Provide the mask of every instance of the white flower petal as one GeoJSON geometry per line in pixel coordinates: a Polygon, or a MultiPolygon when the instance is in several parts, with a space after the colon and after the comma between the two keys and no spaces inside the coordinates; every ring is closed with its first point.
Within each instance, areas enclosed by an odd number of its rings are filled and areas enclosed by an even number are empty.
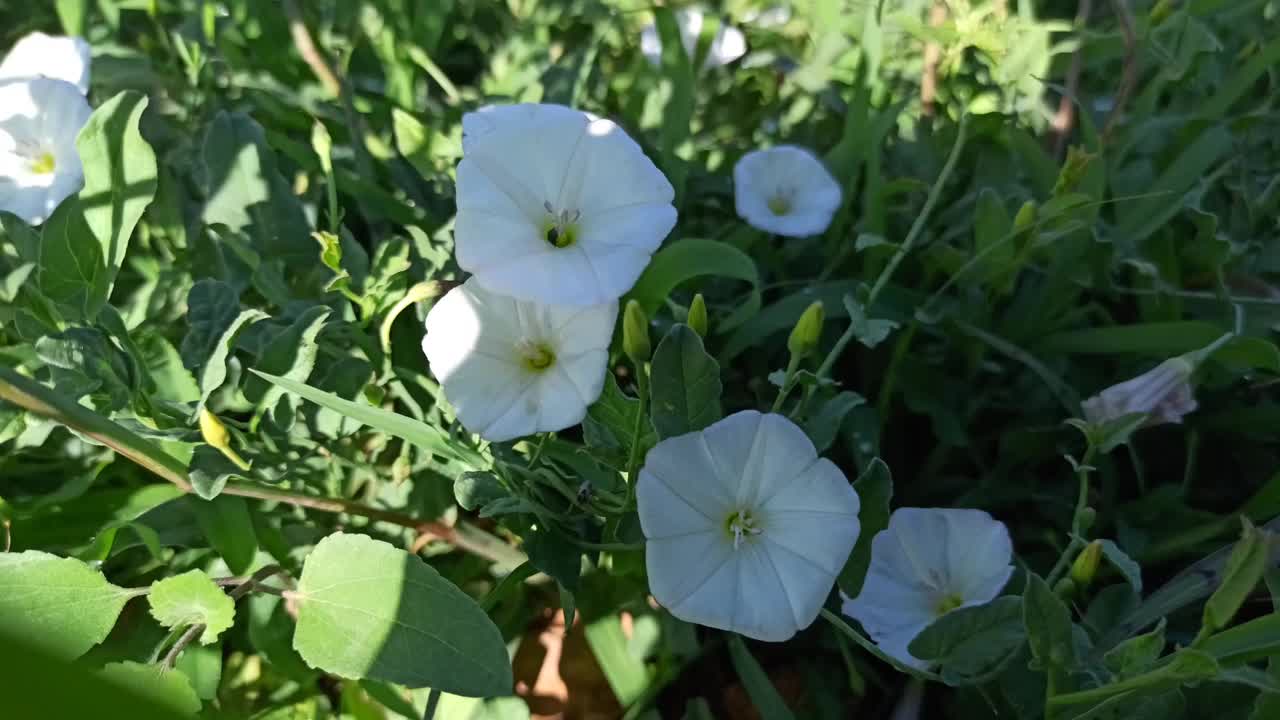
{"type": "Polygon", "coordinates": [[[38,32],[25,35],[18,41],[0,63],[0,80],[27,80],[41,77],[65,81],[76,86],[82,96],[88,93],[91,56],[89,44],[80,37],[52,36],[38,32]]]}
{"type": "Polygon", "coordinates": [[[637,480],[637,503],[642,529],[648,541],[646,559],[653,596],[679,618],[765,640],[783,641],[813,622],[858,537],[858,497],[836,466],[818,458],[813,445],[796,425],[782,416],[748,410],[729,416],[700,431],[663,440],[650,451],[637,480]]]}
{"type": "MultiPolygon", "coordinates": [[[[722,21],[721,25],[712,41],[702,65],[703,70],[722,66],[740,58],[746,53],[745,37],[741,31],[722,21]]],[[[675,17],[679,30],[683,47],[691,61],[695,56],[705,19],[703,11],[692,6],[675,11],[675,17]]],[[[641,51],[650,64],[656,67],[660,65],[662,48],[661,39],[655,24],[651,23],[642,30],[641,37],[641,51]]]]}
{"type": "Polygon", "coordinates": [[[633,140],[613,122],[558,105],[517,105],[489,108],[464,116],[464,156],[457,169],[457,214],[454,227],[457,262],[489,290],[523,300],[545,303],[587,306],[613,301],[630,289],[676,221],[673,188],[633,140]]]}
{"type": "Polygon", "coordinates": [[[473,278],[446,294],[428,313],[423,348],[430,365],[463,426],[491,441],[505,441],[537,432],[560,430],[581,422],[588,406],[597,399],[603,387],[608,357],[607,353],[617,312],[616,302],[589,307],[558,307],[526,302],[489,292],[473,278]],[[529,354],[545,354],[549,363],[539,370],[528,367],[529,354]]]}
{"type": "Polygon", "coordinates": [[[75,86],[60,80],[37,78],[30,80],[1,82],[0,87],[0,210],[13,212],[32,224],[43,222],[64,199],[78,191],[83,186],[83,171],[75,143],[77,134],[91,115],[91,108],[75,86]]]}
{"type": "Polygon", "coordinates": [[[959,607],[982,605],[996,597],[1012,575],[1012,547],[1006,527],[981,510],[900,508],[891,515],[888,527],[873,538],[870,565],[859,597],[845,601],[844,612],[859,621],[881,648],[896,658],[922,668],[924,664],[906,651],[912,638],[944,613],[959,607]]]}
{"type": "Polygon", "coordinates": [[[734,167],[735,203],[738,215],[756,228],[782,235],[801,237],[819,234],[825,231],[842,201],[842,189],[816,156],[802,148],[784,145],[765,150],[757,150],[744,155],[734,167]],[[782,204],[771,208],[771,202],[782,204]]]}

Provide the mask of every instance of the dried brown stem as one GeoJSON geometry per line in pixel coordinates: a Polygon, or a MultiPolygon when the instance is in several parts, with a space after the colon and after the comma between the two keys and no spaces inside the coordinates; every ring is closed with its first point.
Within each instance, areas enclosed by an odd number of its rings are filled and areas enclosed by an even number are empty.
{"type": "MultiPolygon", "coordinates": [[[[924,48],[923,69],[921,89],[922,114],[927,117],[933,116],[938,84],[938,66],[941,59],[942,49],[939,43],[929,41],[924,48]]],[[[945,22],[947,15],[947,7],[943,0],[935,0],[930,10],[929,19],[929,24],[934,27],[939,27],[945,22]]]]}
{"type": "MultiPolygon", "coordinates": [[[[1052,121],[1054,157],[1058,158],[1062,157],[1075,124],[1075,106],[1078,100],[1079,83],[1083,65],[1083,48],[1078,48],[1074,51],[1065,84],[1065,92],[1059,103],[1058,109],[1052,121]]],[[[1092,0],[1079,0],[1075,26],[1077,32],[1083,31],[1089,20],[1092,10],[1092,0]]]]}
{"type": "Polygon", "coordinates": [[[298,7],[294,0],[282,0],[282,7],[288,19],[289,30],[298,53],[327,91],[334,98],[339,98],[342,93],[342,85],[336,74],[315,44],[298,7]]]}

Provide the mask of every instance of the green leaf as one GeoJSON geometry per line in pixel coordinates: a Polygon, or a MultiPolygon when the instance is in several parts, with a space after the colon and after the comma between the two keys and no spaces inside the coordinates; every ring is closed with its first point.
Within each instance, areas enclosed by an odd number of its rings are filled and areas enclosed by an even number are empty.
{"type": "Polygon", "coordinates": [[[704,349],[701,337],[687,325],[675,325],[657,346],[651,364],[651,419],[659,437],[666,438],[703,429],[722,417],[720,397],[722,387],[719,375],[719,365],[704,349]]]}
{"type": "Polygon", "coordinates": [[[196,716],[201,711],[201,701],[183,673],[165,669],[159,666],[127,661],[105,665],[97,674],[99,678],[119,687],[126,688],[158,708],[163,708],[176,715],[185,717],[196,716]]]}
{"type": "Polygon", "coordinates": [[[24,637],[62,659],[69,660],[79,657],[104,639],[112,629],[126,601],[136,593],[111,584],[101,574],[80,561],[33,550],[20,553],[0,553],[0,632],[24,637]]]}
{"type": "Polygon", "coordinates": [[[335,411],[353,420],[451,459],[474,466],[481,465],[478,455],[469,449],[454,442],[432,426],[381,408],[355,403],[291,379],[253,370],[252,372],[268,381],[317,404],[335,411]]]}
{"type": "Polygon", "coordinates": [[[588,408],[587,415],[583,422],[583,435],[587,444],[594,447],[619,450],[625,458],[632,451],[633,437],[638,437],[636,452],[640,458],[659,440],[650,420],[643,416],[639,399],[629,397],[621,391],[612,373],[607,373],[601,396],[588,408]]]}
{"type": "MultiPolygon", "coordinates": [[[[1075,354],[1109,354],[1130,353],[1166,358],[1202,349],[1220,338],[1227,330],[1216,324],[1199,321],[1180,321],[1125,325],[1117,325],[1056,333],[1042,338],[1038,350],[1075,354]]],[[[1237,337],[1228,342],[1213,355],[1215,359],[1225,363],[1280,373],[1280,348],[1269,341],[1259,337],[1237,337]]]]}
{"type": "Polygon", "coordinates": [[[213,550],[221,556],[231,572],[238,575],[247,573],[251,569],[258,550],[258,542],[248,504],[242,497],[220,496],[216,498],[190,502],[201,529],[213,550]]]}
{"type": "Polygon", "coordinates": [[[132,371],[125,355],[98,329],[74,327],[57,334],[40,338],[35,345],[36,355],[50,367],[54,385],[60,393],[76,399],[91,393],[104,399],[97,409],[108,412],[123,408],[128,404],[136,388],[136,371],[132,371]]]}
{"type": "Polygon", "coordinates": [[[216,700],[221,682],[223,666],[223,654],[221,645],[216,644],[212,646],[190,645],[185,648],[174,665],[174,669],[184,675],[198,697],[203,701],[216,700]]]}
{"type": "Polygon", "coordinates": [[[1022,598],[1015,596],[1002,596],[984,605],[960,608],[944,615],[927,627],[911,641],[908,649],[912,656],[940,665],[942,674],[947,683],[956,686],[971,684],[982,676],[991,672],[1007,661],[1022,648],[1026,636],[1023,626],[1022,598]]]}
{"type": "Polygon", "coordinates": [[[1206,128],[1144,191],[1145,198],[1136,202],[1119,206],[1122,214],[1113,236],[1126,244],[1137,244],[1149,237],[1162,227],[1182,209],[1184,195],[1203,179],[1213,165],[1228,156],[1234,145],[1232,134],[1220,124],[1206,128]]]}
{"type": "Polygon", "coordinates": [[[867,316],[865,306],[851,295],[845,295],[843,300],[854,335],[859,342],[866,347],[873,348],[882,343],[899,324],[894,321],[883,319],[871,319],[867,316]]]}
{"type": "Polygon", "coordinates": [[[647,316],[653,317],[675,288],[693,278],[707,276],[734,278],[751,283],[751,293],[743,304],[713,329],[718,332],[730,329],[755,314],[761,306],[758,269],[753,259],[737,248],[724,242],[698,238],[688,238],[672,242],[657,252],[630,292],[629,297],[638,301],[647,316]]]}
{"type": "Polygon", "coordinates": [[[149,98],[135,91],[126,91],[118,94],[96,109],[78,135],[76,145],[84,171],[84,185],[79,195],[86,223],[101,245],[105,268],[100,290],[104,302],[110,295],[117,274],[122,264],[135,226],[154,197],[157,186],[157,168],[155,154],[140,132],[139,125],[149,98]]]}
{"type": "Polygon", "coordinates": [[[762,720],[794,720],[794,716],[763,669],[749,651],[741,636],[734,634],[729,637],[728,645],[730,660],[752,703],[762,720]]]}
{"type": "Polygon", "coordinates": [[[195,447],[187,471],[193,489],[198,496],[205,500],[212,500],[220,494],[229,480],[234,477],[248,479],[246,473],[229,460],[222,452],[208,445],[202,444],[195,447]]]}
{"type": "Polygon", "coordinates": [[[85,220],[81,204],[77,197],[69,197],[58,206],[44,224],[41,233],[38,281],[40,292],[55,303],[70,317],[91,321],[106,299],[106,268],[101,245],[96,239],[85,220]]]}
{"type": "Polygon", "coordinates": [[[694,69],[689,55],[685,50],[678,22],[671,8],[659,7],[654,10],[655,21],[662,48],[660,68],[663,78],[659,86],[666,96],[666,102],[661,113],[662,120],[659,141],[665,174],[674,179],[672,183],[676,190],[677,199],[682,198],[684,181],[687,171],[677,152],[688,137],[695,104],[695,80],[694,69]]]}
{"type": "Polygon", "coordinates": [[[875,535],[887,528],[890,515],[890,505],[894,490],[891,470],[880,458],[873,458],[853,485],[860,501],[859,521],[860,532],[856,543],[838,578],[839,588],[850,597],[855,597],[860,593],[870,563],[872,542],[875,535]]]}
{"type": "Polygon", "coordinates": [[[235,612],[234,601],[201,570],[192,570],[183,574],[159,580],[152,584],[148,599],[152,616],[163,626],[174,629],[195,625],[205,626],[199,641],[206,645],[215,641],[222,632],[232,626],[235,612]]]}
{"type": "Polygon", "coordinates": [[[1280,613],[1272,613],[1225,630],[1205,639],[1198,648],[1211,655],[1224,665],[1232,665],[1280,655],[1280,613]]]}
{"type": "Polygon", "coordinates": [[[246,325],[267,318],[266,313],[255,309],[240,311],[238,293],[227,284],[217,280],[203,279],[194,284],[188,294],[188,331],[182,342],[180,350],[184,365],[196,376],[200,389],[200,397],[193,418],[226,379],[226,361],[237,334],[246,325]]]}
{"type": "Polygon", "coordinates": [[[1103,555],[1121,574],[1130,585],[1136,593],[1141,593],[1143,588],[1142,574],[1141,567],[1113,541],[1105,539],[1100,540],[1103,555]]]}
{"type": "Polygon", "coordinates": [[[1165,634],[1166,620],[1161,618],[1156,628],[1150,632],[1129,639],[1107,652],[1103,657],[1105,666],[1122,679],[1133,676],[1150,670],[1163,652],[1166,644],[1165,634]]]}
{"type": "Polygon", "coordinates": [[[414,555],[363,535],[336,533],[323,539],[306,559],[295,598],[299,606],[294,646],[309,664],[342,677],[377,679],[413,687],[429,687],[458,695],[485,696],[510,694],[514,680],[502,635],[475,602],[414,555]]]}
{"type": "Polygon", "coordinates": [[[583,553],[581,549],[554,533],[546,530],[534,529],[524,539],[523,547],[532,565],[538,570],[555,579],[559,588],[566,629],[572,626],[575,609],[574,595],[580,587],[580,578],[583,553]]]}
{"type": "MultiPolygon", "coordinates": [[[[317,338],[331,312],[329,308],[322,306],[313,306],[299,315],[292,324],[266,342],[264,351],[254,367],[256,371],[273,374],[298,382],[306,382],[314,367],[318,350],[317,338]]],[[[274,409],[276,404],[285,394],[285,389],[260,378],[249,378],[244,385],[244,392],[247,399],[256,404],[258,414],[274,409]]]]}
{"type": "Polygon", "coordinates": [[[1242,518],[1243,529],[1241,538],[1234,547],[1228,560],[1221,585],[1210,597],[1204,608],[1202,633],[1215,632],[1227,626],[1248,597],[1259,584],[1267,567],[1270,543],[1268,534],[1256,527],[1246,519],[1242,518]]]}
{"type": "Polygon", "coordinates": [[[855,408],[866,404],[866,399],[857,393],[849,391],[842,391],[824,403],[818,411],[804,423],[805,432],[813,442],[818,453],[823,453],[833,444],[846,416],[855,408]]]}
{"type": "Polygon", "coordinates": [[[458,504],[466,510],[473,511],[494,501],[507,497],[509,494],[498,479],[491,472],[477,471],[468,471],[461,474],[454,482],[453,489],[458,504]]]}
{"type": "Polygon", "coordinates": [[[641,697],[650,684],[650,679],[644,662],[629,651],[627,638],[622,629],[620,618],[617,614],[607,614],[586,624],[584,633],[587,643],[619,702],[626,707],[641,697]]]}
{"type": "Polygon", "coordinates": [[[1043,579],[1036,575],[1029,573],[1023,604],[1025,629],[1033,657],[1040,668],[1054,667],[1063,669],[1075,666],[1075,656],[1072,626],[1070,611],[1043,579]]]}
{"type": "Polygon", "coordinates": [[[267,143],[262,127],[248,115],[222,111],[215,116],[208,129],[202,151],[207,202],[203,211],[203,219],[207,225],[219,224],[250,237],[258,253],[265,258],[285,260],[296,273],[315,266],[316,257],[310,236],[311,228],[299,202],[277,169],[274,153],[267,143]]]}

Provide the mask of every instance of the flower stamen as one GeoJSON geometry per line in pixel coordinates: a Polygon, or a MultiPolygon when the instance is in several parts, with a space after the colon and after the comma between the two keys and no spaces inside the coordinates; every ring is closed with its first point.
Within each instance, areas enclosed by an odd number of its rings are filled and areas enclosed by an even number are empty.
{"type": "Polygon", "coordinates": [[[53,173],[56,168],[56,160],[53,154],[46,151],[33,159],[29,167],[32,173],[44,175],[53,173]]]}
{"type": "Polygon", "coordinates": [[[935,612],[939,617],[960,607],[964,602],[962,597],[957,593],[951,593],[942,597],[935,607],[935,612]]]}
{"type": "Polygon", "coordinates": [[[734,513],[728,518],[726,525],[727,531],[734,537],[734,550],[738,549],[747,537],[761,534],[762,530],[757,524],[755,519],[749,511],[742,510],[734,513]]]}
{"type": "Polygon", "coordinates": [[[545,371],[555,363],[556,356],[552,348],[546,343],[528,340],[523,340],[515,346],[522,365],[526,370],[537,372],[545,371]]]}
{"type": "Polygon", "coordinates": [[[576,242],[577,230],[577,222],[581,216],[581,210],[561,210],[558,214],[549,201],[545,201],[544,208],[550,216],[544,221],[542,233],[545,240],[554,247],[561,248],[569,247],[576,242]]]}

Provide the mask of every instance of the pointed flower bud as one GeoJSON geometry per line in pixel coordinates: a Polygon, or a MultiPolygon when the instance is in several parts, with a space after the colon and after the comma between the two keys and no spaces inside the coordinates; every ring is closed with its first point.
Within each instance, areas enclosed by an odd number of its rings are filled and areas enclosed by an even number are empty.
{"type": "Polygon", "coordinates": [[[625,354],[634,363],[639,365],[647,361],[651,355],[651,347],[649,335],[649,322],[645,313],[636,300],[632,299],[628,301],[624,311],[623,326],[623,346],[625,354]]]}
{"type": "Polygon", "coordinates": [[[249,471],[250,465],[231,447],[229,432],[217,417],[206,408],[201,408],[199,416],[199,427],[203,438],[207,444],[218,450],[242,470],[249,471]]]}
{"type": "Polygon", "coordinates": [[[1035,201],[1027,200],[1021,207],[1015,217],[1014,222],[1013,229],[1015,233],[1020,233],[1032,227],[1035,223],[1037,219],[1038,209],[1035,201]]]}
{"type": "Polygon", "coordinates": [[[1102,542],[1095,540],[1087,545],[1080,553],[1072,564],[1070,571],[1070,579],[1081,588],[1086,588],[1092,583],[1100,564],[1102,553],[1102,542]]]}
{"type": "Polygon", "coordinates": [[[803,313],[790,334],[787,346],[789,351],[793,356],[802,357],[806,355],[816,347],[820,338],[825,317],[824,307],[821,301],[814,301],[803,313]]]}
{"type": "Polygon", "coordinates": [[[1137,377],[1105,389],[1098,394],[1082,402],[1085,418],[1096,426],[1132,413],[1143,413],[1149,416],[1143,425],[1150,426],[1168,423],[1180,423],[1183,416],[1195,410],[1197,406],[1190,380],[1195,365],[1183,357],[1176,357],[1163,362],[1151,370],[1137,377]]]}
{"type": "Polygon", "coordinates": [[[688,311],[687,324],[700,336],[705,338],[708,326],[707,311],[704,298],[702,293],[696,294],[691,303],[688,311]]]}

